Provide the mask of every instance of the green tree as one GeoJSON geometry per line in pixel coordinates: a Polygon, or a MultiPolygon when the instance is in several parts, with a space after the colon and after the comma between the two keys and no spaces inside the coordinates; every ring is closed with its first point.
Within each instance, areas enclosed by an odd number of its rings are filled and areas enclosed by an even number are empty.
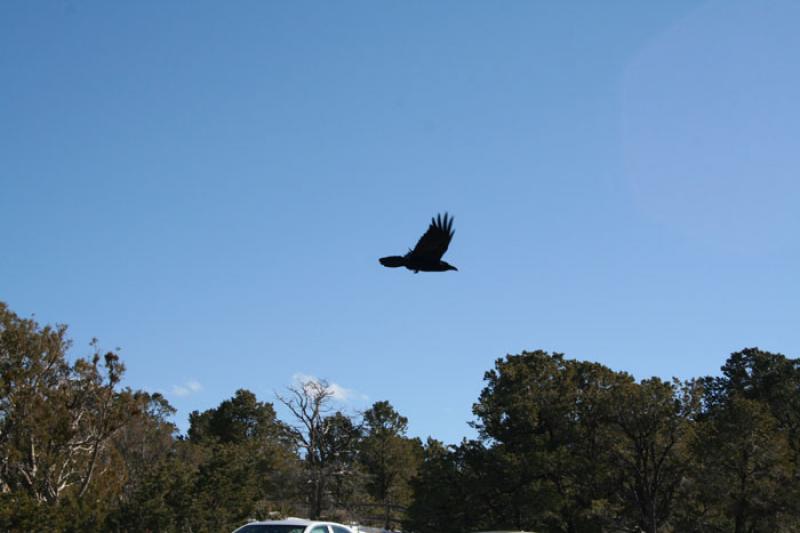
{"type": "MultiPolygon", "coordinates": [[[[1,505],[17,505],[18,512],[10,513],[20,520],[26,509],[37,509],[37,513],[47,516],[60,506],[71,503],[88,510],[86,499],[91,494],[94,503],[100,498],[110,498],[114,495],[103,486],[106,482],[112,485],[121,483],[113,448],[113,437],[139,413],[140,404],[132,390],[117,390],[125,368],[112,351],[101,355],[94,342],[94,354],[89,358],[78,358],[71,364],[65,358],[71,344],[66,336],[67,326],[41,326],[32,319],[21,319],[0,302],[0,492],[10,495],[1,505]]],[[[5,524],[10,530],[17,526],[5,524]]]]}
{"type": "Polygon", "coordinates": [[[473,409],[477,419],[474,424],[491,451],[496,472],[502,470],[504,479],[492,501],[506,501],[504,514],[496,519],[510,527],[558,531],[593,531],[614,520],[619,507],[614,501],[619,478],[617,471],[610,467],[610,444],[616,437],[609,431],[613,407],[612,390],[633,382],[629,375],[614,372],[598,364],[567,360],[562,355],[536,351],[498,359],[494,369],[485,374],[486,385],[473,409]]]}
{"type": "Polygon", "coordinates": [[[685,531],[725,531],[759,533],[786,531],[795,531],[800,523],[785,511],[791,507],[794,480],[791,475],[791,454],[785,434],[778,431],[777,422],[771,414],[767,405],[756,400],[734,397],[708,415],[699,426],[692,445],[694,467],[690,481],[687,485],[686,505],[680,526],[685,531]]]}
{"type": "Polygon", "coordinates": [[[277,419],[272,404],[259,401],[252,392],[240,388],[233,397],[220,403],[218,407],[201,412],[191,413],[188,444],[195,447],[196,472],[193,477],[191,522],[193,529],[214,531],[234,528],[248,518],[265,518],[269,513],[286,511],[290,504],[297,496],[297,457],[286,426],[277,419]]]}
{"type": "Polygon", "coordinates": [[[207,443],[211,441],[226,444],[230,443],[237,444],[255,440],[270,442],[286,441],[287,435],[287,427],[278,420],[272,404],[258,401],[254,393],[244,389],[238,389],[233,397],[224,401],[217,407],[203,412],[194,411],[189,415],[190,427],[188,431],[188,436],[191,441],[197,443],[207,443]]]}
{"type": "Polygon", "coordinates": [[[390,529],[402,520],[402,515],[399,511],[407,506],[411,497],[409,482],[415,474],[422,459],[422,445],[418,439],[410,439],[406,437],[407,419],[399,414],[388,401],[378,401],[364,413],[365,434],[360,449],[360,459],[368,476],[367,487],[370,496],[381,505],[383,528],[390,529]]]}
{"type": "Polygon", "coordinates": [[[477,524],[472,513],[481,509],[480,501],[475,503],[473,487],[468,487],[466,483],[467,476],[460,455],[442,443],[429,437],[423,449],[423,458],[418,470],[418,475],[413,478],[410,483],[413,493],[413,498],[409,506],[404,523],[404,530],[420,533],[460,533],[474,529],[477,524]]]}
{"type": "Polygon", "coordinates": [[[136,484],[145,476],[146,472],[170,454],[173,449],[177,428],[170,418],[177,412],[160,393],[151,394],[143,392],[135,393],[135,398],[139,406],[140,415],[130,420],[115,436],[113,440],[116,451],[124,465],[127,481],[122,496],[123,500],[127,494],[136,490],[136,484]]]}
{"type": "Polygon", "coordinates": [[[331,516],[339,521],[347,522],[360,519],[359,506],[365,499],[364,487],[366,476],[358,460],[360,446],[362,439],[362,430],[361,425],[356,423],[353,418],[338,411],[333,414],[325,417],[322,422],[322,436],[320,448],[320,455],[322,463],[326,465],[325,469],[329,480],[327,484],[332,506],[331,516]]]}
{"type": "Polygon", "coordinates": [[[115,448],[125,471],[125,482],[121,489],[117,503],[107,518],[104,530],[125,531],[166,531],[179,530],[189,524],[192,485],[195,463],[177,448],[183,444],[184,449],[188,443],[180,443],[175,437],[178,428],[169,419],[175,414],[175,410],[161,394],[138,393],[137,398],[141,403],[141,415],[122,428],[114,439],[115,448]]]}
{"type": "Polygon", "coordinates": [[[800,361],[754,348],[747,348],[730,356],[722,367],[722,375],[700,379],[704,389],[702,414],[698,417],[697,437],[692,441],[692,472],[683,490],[680,527],[688,531],[794,531],[800,528],[798,465],[800,414],[800,361]]]}
{"type": "Polygon", "coordinates": [[[625,512],[640,529],[648,533],[654,533],[671,518],[674,497],[687,471],[687,446],[692,436],[693,426],[692,421],[699,407],[699,388],[692,382],[682,385],[676,382],[666,382],[656,377],[637,383],[631,381],[615,388],[613,394],[613,423],[619,435],[611,449],[613,464],[621,474],[622,498],[625,512]]]}
{"type": "Polygon", "coordinates": [[[707,377],[702,380],[706,393],[704,398],[706,411],[711,411],[715,408],[728,402],[734,396],[764,402],[777,422],[777,429],[786,436],[792,455],[792,463],[795,477],[800,478],[800,359],[791,359],[781,354],[775,354],[755,348],[749,348],[731,354],[722,367],[722,375],[717,377],[707,377]]]}

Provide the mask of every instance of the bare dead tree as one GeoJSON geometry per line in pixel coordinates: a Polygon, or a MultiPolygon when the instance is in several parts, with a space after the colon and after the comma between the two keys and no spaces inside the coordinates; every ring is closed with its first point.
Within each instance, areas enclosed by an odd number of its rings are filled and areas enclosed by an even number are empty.
{"type": "Polygon", "coordinates": [[[310,487],[309,502],[309,514],[312,519],[319,518],[322,512],[325,494],[327,458],[324,452],[324,438],[326,429],[323,420],[332,411],[331,402],[334,393],[326,380],[306,379],[295,385],[287,387],[287,394],[276,394],[277,399],[290,410],[295,419],[295,423],[289,425],[292,438],[304,457],[310,487]]]}

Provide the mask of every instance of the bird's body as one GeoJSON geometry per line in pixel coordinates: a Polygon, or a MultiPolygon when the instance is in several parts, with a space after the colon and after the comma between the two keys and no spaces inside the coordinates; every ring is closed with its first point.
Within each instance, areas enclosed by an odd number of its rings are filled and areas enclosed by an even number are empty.
{"type": "Polygon", "coordinates": [[[439,272],[459,269],[440,259],[447,250],[454,233],[452,226],[453,219],[446,212],[442,218],[440,214],[433,218],[427,230],[419,240],[414,249],[403,256],[389,256],[378,259],[382,265],[393,268],[404,267],[415,272],[439,272]]]}

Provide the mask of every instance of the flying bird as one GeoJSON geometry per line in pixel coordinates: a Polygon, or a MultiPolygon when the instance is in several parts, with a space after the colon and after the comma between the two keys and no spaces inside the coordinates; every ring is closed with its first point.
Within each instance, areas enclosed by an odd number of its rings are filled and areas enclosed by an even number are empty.
{"type": "Polygon", "coordinates": [[[380,263],[389,268],[404,267],[417,273],[421,271],[428,272],[439,272],[451,270],[459,270],[441,259],[447,250],[454,233],[452,227],[453,219],[446,212],[442,218],[440,214],[433,218],[427,230],[418,241],[415,247],[403,256],[388,256],[379,259],[380,263]]]}

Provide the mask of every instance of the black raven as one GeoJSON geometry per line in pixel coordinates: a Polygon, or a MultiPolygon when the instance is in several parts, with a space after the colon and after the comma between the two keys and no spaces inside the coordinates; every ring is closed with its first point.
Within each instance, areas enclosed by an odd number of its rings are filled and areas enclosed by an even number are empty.
{"type": "Polygon", "coordinates": [[[433,218],[427,230],[417,243],[414,249],[403,256],[391,256],[380,258],[380,263],[387,267],[404,267],[417,273],[420,271],[437,272],[459,269],[441,260],[447,250],[454,233],[452,226],[453,219],[446,212],[442,218],[440,214],[433,218]]]}

